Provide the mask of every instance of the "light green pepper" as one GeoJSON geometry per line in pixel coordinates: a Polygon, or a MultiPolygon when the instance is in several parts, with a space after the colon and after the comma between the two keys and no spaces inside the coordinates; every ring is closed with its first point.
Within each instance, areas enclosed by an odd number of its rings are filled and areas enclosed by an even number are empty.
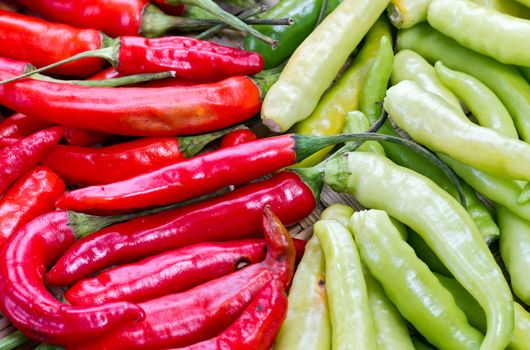
{"type": "Polygon", "coordinates": [[[398,126],[409,134],[413,139],[435,151],[444,153],[458,161],[490,174],[520,180],[530,180],[530,145],[525,142],[513,139],[505,136],[496,131],[476,125],[467,119],[464,114],[453,107],[440,97],[423,89],[417,84],[411,81],[403,81],[388,90],[384,105],[392,119],[398,126]]]}
{"type": "Polygon", "coordinates": [[[392,224],[387,214],[380,210],[371,210],[354,213],[349,224],[361,252],[362,260],[375,278],[380,282],[384,289],[386,294],[399,310],[402,315],[431,343],[441,349],[479,349],[483,335],[468,324],[465,314],[458,308],[452,296],[440,283],[429,269],[415,254],[412,248],[402,240],[397,230],[392,224]]]}
{"type": "Polygon", "coordinates": [[[456,200],[430,180],[410,170],[396,165],[389,160],[371,153],[353,152],[344,157],[334,159],[326,164],[324,181],[334,189],[352,194],[365,207],[383,210],[418,233],[453,275],[475,298],[486,311],[488,324],[488,330],[481,349],[504,349],[509,342],[513,331],[513,300],[511,292],[495,260],[477,228],[465,210],[456,200]]]}
{"type": "Polygon", "coordinates": [[[439,259],[421,237],[415,231],[410,231],[408,237],[407,242],[414,250],[419,258],[429,267],[431,271],[439,273],[447,276],[451,276],[451,274],[439,259]]]}
{"type": "Polygon", "coordinates": [[[350,206],[338,203],[335,203],[326,208],[321,214],[320,219],[325,220],[335,220],[342,224],[343,226],[348,227],[350,217],[354,214],[354,209],[350,206]]]}
{"type": "Polygon", "coordinates": [[[314,232],[320,241],[326,264],[326,280],[332,330],[332,349],[353,349],[376,350],[377,348],[371,312],[368,305],[368,297],[360,260],[356,245],[348,229],[335,220],[318,220],[314,226],[314,232]]]}
{"type": "MultiPolygon", "coordinates": [[[[347,113],[346,118],[346,124],[343,130],[345,134],[366,132],[370,128],[370,124],[368,119],[363,112],[359,111],[353,111],[347,113]]],[[[385,152],[381,144],[375,141],[365,141],[356,151],[367,152],[373,152],[384,156],[385,152]]]]}
{"type": "Polygon", "coordinates": [[[304,255],[295,273],[292,285],[289,291],[289,299],[287,316],[276,339],[274,348],[280,350],[314,350],[329,349],[331,345],[331,328],[327,303],[325,269],[324,257],[317,237],[313,236],[306,245],[304,255]]]}

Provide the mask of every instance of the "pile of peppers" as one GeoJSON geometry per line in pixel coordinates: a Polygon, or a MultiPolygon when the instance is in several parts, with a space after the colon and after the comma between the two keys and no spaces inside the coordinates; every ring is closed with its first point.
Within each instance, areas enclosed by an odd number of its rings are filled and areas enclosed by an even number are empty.
{"type": "Polygon", "coordinates": [[[214,0],[0,0],[0,312],[12,325],[1,331],[0,349],[178,349],[291,350],[361,349],[530,350],[530,151],[530,1],[524,0],[295,0],[261,1],[214,0]],[[312,221],[309,228],[293,238],[287,227],[312,221]],[[335,191],[345,204],[328,204],[323,194],[335,191]]]}

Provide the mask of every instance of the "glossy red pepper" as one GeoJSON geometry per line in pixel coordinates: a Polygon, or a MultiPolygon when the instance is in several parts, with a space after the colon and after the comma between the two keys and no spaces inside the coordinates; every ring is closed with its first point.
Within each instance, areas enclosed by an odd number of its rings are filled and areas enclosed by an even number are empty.
{"type": "Polygon", "coordinates": [[[264,210],[263,228],[267,242],[267,257],[263,262],[249,266],[238,271],[196,287],[182,293],[172,294],[139,304],[146,312],[146,318],[143,322],[126,324],[119,328],[104,335],[90,344],[79,346],[72,349],[89,349],[106,350],[161,349],[170,347],[187,346],[214,337],[235,321],[264,286],[273,279],[279,280],[286,289],[289,285],[294,271],[295,252],[293,243],[286,229],[267,205],[264,210]]]}
{"type": "Polygon", "coordinates": [[[296,163],[324,147],[334,143],[318,142],[332,139],[305,136],[293,134],[288,134],[280,136],[265,138],[228,148],[221,149],[186,160],[160,169],[155,171],[103,186],[93,186],[80,189],[67,193],[58,200],[57,207],[82,212],[91,212],[101,213],[150,207],[174,203],[213,192],[230,185],[239,185],[296,163]]]}
{"type": "MultiPolygon", "coordinates": [[[[14,74],[21,74],[27,72],[35,68],[31,63],[22,60],[7,58],[9,57],[0,57],[0,70],[14,74]]],[[[0,9],[0,15],[2,12],[0,9]]]]}
{"type": "Polygon", "coordinates": [[[0,310],[15,326],[31,339],[58,345],[71,345],[91,339],[106,332],[124,322],[142,319],[146,315],[139,306],[125,302],[120,302],[94,307],[76,307],[59,302],[47,289],[43,279],[47,266],[54,263],[75,240],[74,234],[68,225],[68,213],[64,211],[55,211],[38,217],[22,227],[5,244],[0,254],[0,310]]]}
{"type": "Polygon", "coordinates": [[[224,349],[253,350],[266,350],[271,349],[273,343],[285,319],[287,312],[288,300],[282,284],[278,280],[273,280],[264,286],[238,319],[218,336],[214,338],[182,348],[175,348],[170,350],[201,350],[224,349]]]}
{"type": "Polygon", "coordinates": [[[40,166],[33,169],[15,183],[4,195],[0,200],[0,247],[20,227],[40,215],[55,210],[55,200],[65,191],[65,185],[61,178],[45,167],[40,166]]]}
{"type": "Polygon", "coordinates": [[[243,129],[241,130],[236,130],[226,135],[221,141],[220,148],[225,148],[234,146],[252,141],[257,140],[257,135],[249,129],[243,129]]]}
{"type": "Polygon", "coordinates": [[[131,261],[136,261],[149,256],[195,243],[213,241],[225,241],[257,237],[261,232],[261,216],[263,207],[269,204],[285,224],[293,224],[301,220],[311,213],[316,203],[314,192],[298,175],[290,172],[283,172],[267,180],[243,186],[228,194],[192,205],[133,220],[109,227],[76,242],[72,246],[49,272],[47,278],[49,283],[55,285],[69,285],[90,274],[111,266],[131,261]]]}
{"type": "MultiPolygon", "coordinates": [[[[51,23],[41,19],[12,12],[0,10],[0,55],[27,61],[38,67],[45,66],[83,52],[100,48],[105,45],[101,32],[91,29],[79,29],[65,24],[51,23]]],[[[105,62],[98,58],[88,58],[54,68],[52,72],[60,74],[87,77],[99,71],[105,66],[105,62]]]]}
{"type": "MultiPolygon", "coordinates": [[[[123,75],[118,72],[114,67],[109,67],[92,76],[88,79],[86,80],[103,80],[115,78],[123,76],[123,75]]],[[[0,68],[1,70],[1,65],[0,68]]]]}
{"type": "Polygon", "coordinates": [[[15,144],[21,140],[23,138],[13,137],[4,137],[0,138],[0,149],[5,148],[3,147],[11,146],[15,144]]]}
{"type": "Polygon", "coordinates": [[[69,127],[65,127],[64,138],[67,144],[74,146],[89,146],[94,145],[100,143],[109,139],[112,135],[107,133],[83,129],[69,127]]]}
{"type": "Polygon", "coordinates": [[[43,129],[51,127],[52,125],[51,123],[19,113],[17,113],[7,118],[2,122],[0,124],[0,137],[16,137],[27,136],[33,133],[43,129]]]}
{"type": "MultiPolygon", "coordinates": [[[[237,76],[214,83],[189,86],[152,88],[142,88],[128,87],[116,88],[86,87],[26,79],[0,86],[0,103],[18,112],[34,116],[49,122],[67,126],[106,132],[114,134],[137,136],[168,136],[178,134],[197,134],[223,128],[247,120],[258,112],[261,105],[260,90],[256,82],[247,77],[237,76]]],[[[0,72],[0,79],[13,76],[4,72],[0,72]]]]}
{"type": "Polygon", "coordinates": [[[6,191],[9,186],[39,162],[60,140],[64,131],[62,127],[55,127],[39,131],[13,144],[5,147],[0,150],[0,181],[0,195],[6,191]]]}

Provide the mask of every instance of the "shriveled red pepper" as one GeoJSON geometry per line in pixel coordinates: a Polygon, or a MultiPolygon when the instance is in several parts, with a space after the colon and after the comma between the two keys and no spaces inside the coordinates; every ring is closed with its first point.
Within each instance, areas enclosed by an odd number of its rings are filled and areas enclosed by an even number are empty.
{"type": "Polygon", "coordinates": [[[226,135],[221,141],[220,148],[225,148],[234,146],[252,141],[257,140],[257,135],[249,129],[243,129],[241,130],[236,130],[226,135]]]}
{"type": "Polygon", "coordinates": [[[201,350],[224,349],[253,350],[266,350],[270,349],[277,335],[286,316],[288,301],[282,284],[278,280],[273,280],[264,286],[238,319],[218,336],[214,338],[182,348],[175,348],[169,350],[201,350]]]}
{"type": "Polygon", "coordinates": [[[43,159],[42,163],[56,172],[68,183],[79,185],[87,185],[104,184],[123,180],[177,163],[198,153],[210,142],[224,135],[229,130],[222,130],[217,132],[195,136],[183,137],[170,137],[146,138],[100,148],[92,148],[58,145],[43,159]]]}
{"type": "Polygon", "coordinates": [[[91,343],[73,348],[78,349],[116,350],[125,349],[161,349],[171,347],[187,346],[214,337],[236,320],[264,286],[273,279],[277,279],[285,288],[289,286],[294,270],[295,249],[287,230],[267,205],[264,210],[263,228],[267,242],[267,257],[263,262],[251,265],[238,271],[196,287],[181,293],[172,294],[139,304],[146,312],[146,318],[143,322],[125,324],[119,328],[104,335],[91,343]]]}
{"type": "Polygon", "coordinates": [[[61,303],[47,290],[43,279],[47,267],[55,262],[75,240],[74,233],[68,225],[68,213],[64,211],[55,211],[38,217],[22,227],[5,244],[0,254],[0,311],[21,331],[31,339],[58,345],[71,345],[91,339],[106,332],[127,321],[142,320],[146,314],[139,306],[126,302],[120,302],[93,307],[77,307],[61,303]]]}
{"type": "Polygon", "coordinates": [[[221,149],[189,159],[185,161],[168,166],[155,171],[103,186],[93,186],[80,189],[67,193],[58,200],[57,205],[60,208],[73,210],[81,212],[94,212],[101,213],[142,208],[173,203],[210,193],[230,185],[239,185],[272,172],[299,162],[322,148],[341,141],[341,137],[327,137],[306,136],[294,134],[287,134],[279,136],[264,138],[228,148],[221,149]]]}
{"type": "Polygon", "coordinates": [[[19,228],[26,223],[39,216],[48,212],[55,210],[55,200],[65,191],[65,185],[61,178],[47,168],[39,166],[30,171],[16,182],[4,195],[0,200],[0,247],[19,228]]]}
{"type": "MultiPolygon", "coordinates": [[[[197,134],[223,128],[247,120],[259,111],[261,104],[259,83],[247,77],[237,76],[217,82],[199,85],[144,88],[125,87],[119,88],[86,87],[26,79],[0,86],[0,103],[18,112],[37,117],[46,121],[62,125],[123,135],[140,136],[168,136],[178,134],[197,134]]],[[[0,71],[0,79],[13,75],[0,71]]]]}
{"type": "MultiPolygon", "coordinates": [[[[0,10],[0,55],[27,61],[38,67],[45,66],[83,52],[100,48],[104,46],[106,40],[100,31],[89,29],[79,29],[65,24],[51,23],[41,19],[13,12],[0,10]]],[[[52,73],[86,77],[96,73],[105,66],[105,62],[98,58],[90,58],[69,63],[53,69],[52,73]]]]}
{"type": "Polygon", "coordinates": [[[0,180],[0,195],[6,191],[9,186],[40,161],[60,140],[65,130],[61,127],[53,127],[35,133],[13,144],[0,149],[0,180]]]}
{"type": "Polygon", "coordinates": [[[0,124],[0,137],[16,137],[27,136],[33,133],[43,129],[51,127],[52,125],[51,123],[19,113],[17,113],[7,118],[2,122],[0,124]]]}
{"type": "Polygon", "coordinates": [[[256,237],[261,233],[261,220],[262,210],[265,205],[270,205],[286,225],[297,223],[311,213],[316,204],[315,195],[319,193],[319,189],[312,190],[298,175],[290,172],[283,172],[268,180],[245,185],[228,194],[199,203],[119,224],[107,228],[74,243],[49,272],[46,279],[52,285],[69,285],[92,273],[117,264],[139,260],[145,257],[199,242],[235,240],[256,237]]]}

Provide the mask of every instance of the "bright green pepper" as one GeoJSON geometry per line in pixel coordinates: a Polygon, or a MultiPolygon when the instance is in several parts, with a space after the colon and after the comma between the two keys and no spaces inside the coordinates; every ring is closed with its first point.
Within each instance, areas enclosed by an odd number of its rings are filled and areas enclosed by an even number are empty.
{"type": "Polygon", "coordinates": [[[504,349],[509,342],[513,329],[513,297],[501,271],[477,228],[465,210],[456,200],[430,180],[415,172],[396,165],[389,160],[371,153],[353,152],[344,157],[334,159],[326,164],[324,181],[334,189],[352,194],[365,207],[383,210],[415,231],[421,236],[452,274],[475,298],[486,311],[489,328],[481,349],[504,349]]]}
{"type": "Polygon", "coordinates": [[[491,57],[506,64],[516,64],[524,66],[530,66],[530,21],[507,15],[488,8],[477,5],[467,0],[432,0],[428,10],[428,21],[431,26],[446,35],[454,39],[463,46],[491,57]]]}
{"type": "Polygon", "coordinates": [[[530,67],[517,67],[520,72],[525,78],[530,84],[530,67]]]}
{"type": "Polygon", "coordinates": [[[399,49],[409,49],[414,50],[430,62],[442,61],[448,67],[471,75],[478,79],[487,86],[496,94],[506,107],[514,120],[516,127],[521,138],[526,141],[530,141],[530,86],[515,67],[502,64],[493,59],[472,51],[461,46],[455,41],[434,30],[426,24],[420,24],[412,28],[398,32],[398,42],[399,49]]]}
{"type": "Polygon", "coordinates": [[[314,226],[314,232],[320,241],[326,264],[326,280],[332,330],[332,349],[351,349],[376,350],[377,346],[371,312],[368,305],[368,297],[359,254],[352,236],[346,227],[335,220],[318,220],[314,226]]]}
{"type": "Polygon", "coordinates": [[[414,347],[417,350],[434,350],[434,348],[429,345],[426,344],[422,341],[416,337],[415,337],[412,339],[414,347]]]}
{"type": "Polygon", "coordinates": [[[436,74],[434,67],[429,64],[425,59],[415,52],[411,50],[401,50],[396,54],[391,79],[392,85],[395,85],[404,80],[410,80],[415,82],[424,89],[434,94],[438,95],[457,109],[462,110],[459,102],[455,95],[440,81],[436,74]]]}
{"type": "Polygon", "coordinates": [[[440,97],[423,89],[417,84],[411,81],[403,81],[388,90],[384,105],[392,119],[398,126],[409,134],[413,139],[435,151],[446,154],[454,159],[490,174],[520,180],[530,180],[530,145],[525,142],[507,137],[496,131],[476,125],[467,119],[464,114],[453,107],[440,97]]]}
{"type": "Polygon", "coordinates": [[[452,70],[444,66],[442,62],[435,63],[435,70],[437,75],[444,85],[460,98],[474,115],[480,125],[497,131],[504,135],[515,139],[519,138],[517,131],[509,113],[495,94],[486,86],[477,79],[467,74],[452,70]]]}
{"type": "Polygon", "coordinates": [[[450,293],[442,287],[440,283],[429,269],[415,254],[413,250],[400,236],[397,230],[392,224],[386,212],[379,210],[368,210],[354,213],[350,222],[350,228],[355,236],[363,261],[371,273],[382,285],[388,297],[396,306],[405,318],[431,343],[443,350],[464,349],[479,349],[484,336],[468,324],[465,314],[459,309],[450,293]]]}
{"type": "MultiPolygon", "coordinates": [[[[298,123],[293,127],[293,131],[300,134],[307,135],[325,136],[337,134],[342,132],[345,124],[345,117],[347,112],[359,108],[360,100],[360,93],[369,70],[373,63],[378,51],[380,41],[382,37],[387,37],[391,39],[390,26],[385,18],[381,17],[369,31],[365,38],[365,42],[350,68],[343,74],[339,80],[323,97],[319,102],[317,107],[308,118],[298,123]]],[[[317,152],[300,163],[296,166],[302,167],[311,166],[320,162],[333,149],[333,145],[317,152]]]]}
{"type": "Polygon", "coordinates": [[[306,245],[303,257],[298,266],[289,293],[289,299],[287,316],[276,339],[274,348],[280,350],[312,350],[329,349],[331,345],[331,328],[327,303],[325,269],[324,257],[317,237],[313,236],[306,245]]]}
{"type": "MultiPolygon", "coordinates": [[[[269,37],[279,40],[279,44],[274,51],[270,46],[258,40],[254,37],[248,36],[245,38],[244,47],[247,50],[254,51],[260,54],[263,58],[265,62],[265,69],[277,66],[289,58],[296,49],[315,27],[323,2],[322,0],[281,0],[268,11],[259,17],[265,19],[286,18],[290,18],[295,22],[289,26],[254,26],[254,28],[269,37]]],[[[336,7],[340,2],[340,0],[328,0],[328,13],[336,7]]]]}
{"type": "Polygon", "coordinates": [[[348,227],[350,217],[354,214],[354,209],[347,205],[337,203],[331,205],[324,210],[321,214],[320,219],[325,220],[335,220],[342,224],[343,226],[348,227]]]}
{"type": "Polygon", "coordinates": [[[271,130],[277,132],[284,132],[297,122],[306,119],[314,110],[320,98],[336,76],[348,57],[378,18],[385,8],[389,0],[343,0],[341,4],[325,18],[323,22],[304,40],[291,57],[282,73],[277,81],[268,92],[263,102],[261,114],[263,123],[271,130]]]}

